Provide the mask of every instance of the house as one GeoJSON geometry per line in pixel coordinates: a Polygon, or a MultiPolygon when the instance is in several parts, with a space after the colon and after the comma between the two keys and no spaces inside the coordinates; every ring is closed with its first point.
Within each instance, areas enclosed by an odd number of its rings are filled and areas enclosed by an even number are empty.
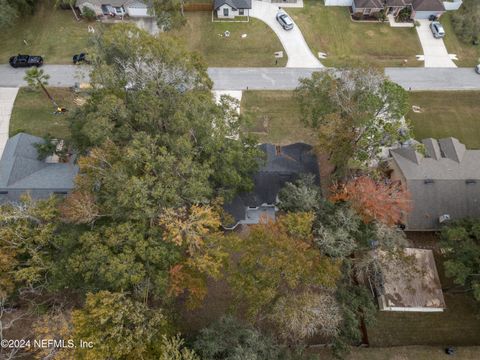
{"type": "Polygon", "coordinates": [[[2,156],[0,160],[0,203],[11,201],[18,201],[23,193],[28,192],[35,199],[42,198],[46,198],[53,194],[65,195],[73,189],[74,185],[74,179],[78,171],[78,167],[71,162],[67,163],[60,163],[52,157],[43,160],[38,160],[38,155],[35,144],[45,142],[42,138],[23,133],[19,133],[8,140],[2,156]]]}
{"type": "Polygon", "coordinates": [[[432,16],[440,17],[446,10],[442,0],[353,0],[352,3],[352,13],[357,14],[374,16],[382,11],[385,11],[385,16],[390,14],[396,17],[403,9],[411,9],[411,19],[428,19],[432,16]]]}
{"type": "Polygon", "coordinates": [[[151,13],[150,6],[140,0],[77,0],[75,6],[80,9],[80,11],[83,15],[84,7],[91,9],[98,16],[106,15],[123,17],[127,15],[130,17],[148,17],[152,16],[151,13]]]}
{"type": "Polygon", "coordinates": [[[254,177],[254,188],[252,192],[240,194],[234,198],[231,202],[224,205],[225,211],[234,217],[234,226],[227,227],[233,229],[240,224],[257,224],[262,221],[271,220],[275,220],[275,216],[278,209],[275,206],[278,201],[277,196],[282,187],[288,182],[292,182],[298,179],[301,174],[313,174],[319,185],[319,169],[317,159],[311,146],[303,143],[297,143],[285,146],[277,146],[270,144],[263,144],[258,147],[265,153],[265,161],[257,172],[254,177]]]}
{"type": "Polygon", "coordinates": [[[252,3],[251,0],[214,0],[213,10],[219,19],[233,19],[238,16],[249,16],[249,11],[252,7],[252,3]]]}
{"type": "Polygon", "coordinates": [[[391,170],[391,180],[400,181],[409,192],[412,200],[413,209],[404,221],[407,231],[435,231],[439,229],[442,223],[467,217],[480,217],[480,150],[469,150],[455,138],[451,137],[438,140],[429,138],[421,141],[425,151],[420,152],[417,148],[419,144],[390,150],[389,166],[391,170]]]}
{"type": "Polygon", "coordinates": [[[399,265],[398,261],[393,265],[385,253],[377,252],[377,256],[383,257],[381,269],[380,280],[376,286],[375,291],[379,306],[381,311],[424,312],[443,312],[446,307],[441,285],[432,250],[428,249],[406,248],[404,250],[406,257],[402,265],[399,265]],[[399,270],[399,266],[404,267],[399,270]]]}

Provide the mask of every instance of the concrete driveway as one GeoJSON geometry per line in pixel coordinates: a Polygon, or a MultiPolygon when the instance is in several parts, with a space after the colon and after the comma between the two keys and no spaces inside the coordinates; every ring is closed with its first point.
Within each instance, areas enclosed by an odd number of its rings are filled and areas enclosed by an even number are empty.
{"type": "MultiPolygon", "coordinates": [[[[453,68],[457,67],[455,63],[452,60],[445,46],[443,39],[436,39],[433,35],[429,26],[431,21],[427,20],[416,20],[421,24],[416,29],[423,49],[424,55],[424,66],[428,68],[453,68]]],[[[448,34],[445,36],[449,36],[448,34]]]]}
{"type": "Polygon", "coordinates": [[[18,88],[0,88],[0,158],[1,158],[7,141],[9,137],[9,127],[10,119],[13,108],[14,103],[18,92],[18,88]]]}
{"type": "Polygon", "coordinates": [[[323,67],[319,60],[313,54],[307,44],[299,28],[296,24],[292,30],[287,31],[282,28],[276,19],[276,14],[278,13],[280,4],[275,5],[271,3],[254,0],[252,2],[252,8],[250,11],[250,16],[258,19],[266,23],[275,33],[284,47],[284,49],[288,56],[288,61],[286,67],[305,68],[319,68],[323,67]]]}

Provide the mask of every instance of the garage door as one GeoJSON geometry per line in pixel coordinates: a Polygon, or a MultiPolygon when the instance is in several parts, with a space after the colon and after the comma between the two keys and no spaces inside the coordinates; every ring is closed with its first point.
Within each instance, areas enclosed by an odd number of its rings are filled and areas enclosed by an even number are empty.
{"type": "Polygon", "coordinates": [[[139,7],[141,6],[136,7],[128,6],[127,11],[127,12],[130,17],[145,17],[149,16],[148,11],[149,10],[145,7],[139,7]]]}

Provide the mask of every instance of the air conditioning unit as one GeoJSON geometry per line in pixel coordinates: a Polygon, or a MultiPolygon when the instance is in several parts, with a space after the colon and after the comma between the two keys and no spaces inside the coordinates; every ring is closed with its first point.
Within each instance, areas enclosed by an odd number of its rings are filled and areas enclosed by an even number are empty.
{"type": "Polygon", "coordinates": [[[450,221],[451,219],[450,215],[448,214],[444,214],[439,217],[439,223],[442,224],[443,224],[450,221]]]}

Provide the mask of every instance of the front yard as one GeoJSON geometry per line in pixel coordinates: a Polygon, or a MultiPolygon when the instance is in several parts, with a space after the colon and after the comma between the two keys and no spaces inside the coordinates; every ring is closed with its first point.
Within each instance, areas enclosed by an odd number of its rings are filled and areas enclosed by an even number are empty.
{"type": "Polygon", "coordinates": [[[427,137],[440,138],[452,136],[457,138],[469,148],[474,149],[480,149],[480,92],[476,91],[454,91],[450,92],[414,92],[410,93],[410,104],[421,107],[421,113],[416,113],[411,110],[407,116],[411,121],[416,139],[420,140],[427,137]]]}
{"type": "Polygon", "coordinates": [[[444,39],[445,44],[449,53],[458,55],[457,56],[459,60],[454,62],[460,67],[472,67],[480,63],[480,45],[475,46],[471,44],[466,44],[460,41],[454,32],[453,27],[451,21],[451,14],[452,13],[448,12],[441,17],[440,21],[444,27],[447,34],[444,39]]]}
{"type": "Polygon", "coordinates": [[[311,129],[304,126],[300,119],[299,108],[292,91],[244,91],[241,103],[241,110],[242,114],[248,116],[252,123],[250,130],[259,136],[261,142],[268,142],[280,145],[302,142],[312,144],[316,144],[315,132],[311,129]]]}
{"type": "Polygon", "coordinates": [[[250,18],[250,22],[212,22],[212,12],[186,12],[187,23],[183,28],[170,32],[170,35],[183,40],[189,50],[198,52],[202,55],[208,65],[212,67],[263,67],[286,66],[287,58],[285,51],[283,58],[279,58],[277,64],[274,53],[278,51],[283,51],[283,47],[274,32],[264,23],[256,19],[250,18]],[[226,30],[231,34],[228,38],[224,36],[226,30]],[[247,37],[242,37],[245,33],[247,37]]]}
{"type": "MultiPolygon", "coordinates": [[[[68,115],[54,115],[55,107],[41,90],[36,91],[32,91],[27,88],[21,88],[18,93],[11,116],[9,135],[10,137],[20,132],[25,132],[37,136],[43,137],[49,134],[55,137],[66,139],[70,138],[70,132],[66,116],[68,115]]],[[[59,105],[72,111],[76,105],[74,101],[76,96],[70,89],[64,88],[49,88],[48,90],[59,105]]]]}
{"type": "Polygon", "coordinates": [[[327,53],[328,57],[322,61],[323,65],[338,67],[367,66],[390,67],[409,66],[423,66],[423,62],[416,61],[416,55],[423,54],[415,28],[392,28],[386,23],[358,23],[351,21],[347,7],[325,7],[321,1],[305,0],[303,9],[286,9],[300,28],[307,42],[314,54],[321,52],[327,53]]]}
{"type": "Polygon", "coordinates": [[[70,10],[54,10],[54,0],[42,0],[38,2],[34,15],[21,18],[11,28],[0,31],[0,63],[7,63],[10,56],[20,53],[44,56],[45,63],[56,64],[64,64],[71,63],[72,55],[87,50],[89,36],[88,25],[96,27],[98,23],[88,23],[83,20],[78,23],[70,10]]]}

